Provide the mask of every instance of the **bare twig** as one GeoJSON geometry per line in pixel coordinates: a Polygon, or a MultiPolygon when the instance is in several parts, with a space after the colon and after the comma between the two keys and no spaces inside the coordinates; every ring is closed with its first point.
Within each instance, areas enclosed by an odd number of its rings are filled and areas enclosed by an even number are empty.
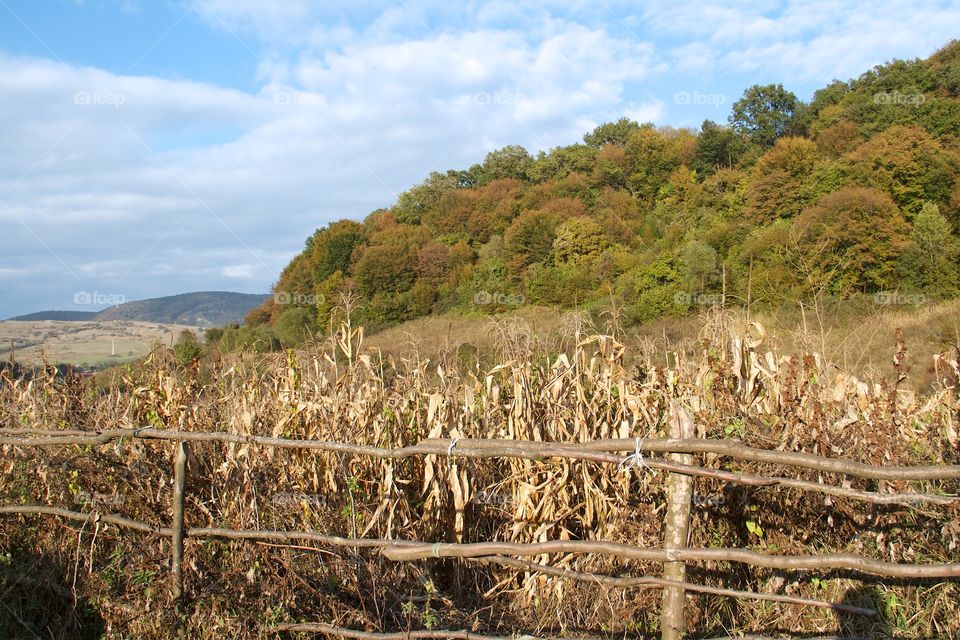
{"type": "Polygon", "coordinates": [[[876,560],[855,554],[839,553],[794,556],[770,555],[742,549],[730,548],[669,549],[649,547],[640,547],[604,541],[553,541],[524,544],[504,542],[454,543],[415,543],[407,541],[402,545],[391,545],[383,549],[384,556],[394,561],[408,561],[432,558],[466,558],[499,555],[524,557],[555,553],[564,554],[578,554],[591,553],[651,562],[731,562],[773,569],[796,570],[845,570],[879,576],[908,578],[960,577],[960,564],[899,564],[876,560]]]}
{"type": "Polygon", "coordinates": [[[472,640],[536,640],[539,636],[527,635],[495,636],[484,635],[464,630],[416,630],[388,633],[367,632],[349,629],[323,623],[288,623],[278,625],[268,629],[274,633],[285,632],[313,632],[336,637],[363,640],[405,640],[409,639],[428,640],[435,639],[472,640]]]}
{"type": "Polygon", "coordinates": [[[616,577],[597,574],[579,572],[568,569],[546,565],[523,559],[498,556],[493,557],[467,558],[468,561],[484,564],[495,564],[584,582],[593,583],[616,588],[647,588],[680,587],[688,591],[745,599],[770,601],[823,608],[855,614],[869,616],[876,615],[876,610],[849,605],[793,596],[730,589],[710,586],[687,582],[679,582],[651,576],[633,577],[616,577]]]}
{"type": "MultiPolygon", "coordinates": [[[[651,562],[685,561],[732,562],[774,569],[801,570],[847,570],[872,575],[903,578],[960,578],[960,564],[901,564],[875,560],[854,554],[839,553],[799,556],[769,555],[737,548],[673,549],[642,547],[603,541],[552,541],[526,544],[505,542],[455,543],[434,543],[404,540],[346,538],[305,531],[269,531],[214,528],[189,528],[186,532],[187,537],[208,537],[239,540],[294,541],[308,541],[331,546],[381,549],[384,556],[394,561],[409,561],[437,557],[473,558],[487,556],[533,556],[551,553],[593,553],[651,562]]],[[[40,506],[0,506],[0,514],[46,514],[83,522],[93,519],[96,514],[73,512],[63,508],[40,506]]],[[[100,520],[144,532],[173,536],[173,529],[156,527],[112,514],[100,514],[100,520]]]]}
{"type": "MultiPolygon", "coordinates": [[[[350,629],[324,623],[284,623],[262,630],[275,633],[296,632],[312,632],[334,637],[362,640],[440,640],[444,639],[461,640],[555,640],[549,636],[539,636],[527,634],[515,634],[508,636],[492,636],[479,634],[464,630],[415,630],[387,633],[369,632],[350,629]]],[[[772,637],[755,635],[743,635],[734,637],[726,636],[712,640],[776,640],[772,637]]],[[[861,638],[845,638],[837,636],[819,636],[807,640],[865,640],[861,638]]],[[[593,640],[586,636],[570,636],[565,640],[593,640]]]]}

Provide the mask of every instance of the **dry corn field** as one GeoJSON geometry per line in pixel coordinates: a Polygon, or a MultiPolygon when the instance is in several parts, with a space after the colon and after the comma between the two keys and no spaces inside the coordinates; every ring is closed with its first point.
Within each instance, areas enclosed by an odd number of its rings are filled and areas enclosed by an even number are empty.
{"type": "Polygon", "coordinates": [[[672,354],[668,369],[573,320],[561,346],[541,344],[522,322],[505,320],[496,324],[496,366],[480,365],[473,352],[455,349],[427,362],[409,348],[405,358],[383,358],[363,347],[363,331],[345,322],[334,337],[305,349],[274,355],[235,354],[184,368],[163,348],[103,384],[75,377],[0,378],[0,504],[0,638],[302,638],[353,631],[411,637],[718,638],[773,637],[960,638],[960,519],[958,474],[927,480],[880,479],[884,468],[958,464],[960,407],[957,353],[936,354],[937,385],[922,394],[905,391],[904,345],[891,345],[888,375],[860,381],[813,354],[781,354],[768,351],[762,327],[717,314],[706,318],[697,357],[672,354]],[[874,478],[712,452],[589,447],[595,441],[655,441],[680,435],[780,453],[798,452],[864,463],[879,473],[874,478]],[[183,557],[181,597],[174,602],[170,583],[175,444],[158,432],[235,434],[241,437],[189,442],[184,511],[186,527],[249,532],[241,539],[187,532],[183,557]],[[739,549],[763,557],[851,554],[886,563],[954,567],[937,575],[885,577],[854,567],[799,569],[724,558],[723,549],[739,549]],[[672,493],[686,491],[690,531],[670,545],[721,552],[684,563],[659,561],[648,553],[581,553],[574,542],[604,541],[632,549],[662,549],[671,535],[672,493]],[[269,446],[245,436],[344,443],[392,450],[426,443],[425,455],[383,457],[348,448],[304,449],[269,446]],[[680,632],[660,628],[665,595],[678,592],[655,582],[666,575],[689,584],[749,594],[685,591],[680,632]],[[541,545],[521,554],[470,551],[483,542],[541,545]],[[79,443],[29,446],[43,430],[79,436],[79,443]],[[80,519],[15,511],[26,504],[96,515],[80,519]],[[479,440],[522,441],[495,457],[479,457],[479,440]],[[112,513],[155,528],[138,532],[108,519],[112,513]],[[83,437],[110,430],[136,430],[91,444],[83,437]],[[258,532],[315,532],[315,539],[252,534],[258,532]],[[669,464],[696,466],[700,474],[670,473],[669,464]],[[426,551],[412,543],[384,548],[384,540],[427,541],[426,551]]]}

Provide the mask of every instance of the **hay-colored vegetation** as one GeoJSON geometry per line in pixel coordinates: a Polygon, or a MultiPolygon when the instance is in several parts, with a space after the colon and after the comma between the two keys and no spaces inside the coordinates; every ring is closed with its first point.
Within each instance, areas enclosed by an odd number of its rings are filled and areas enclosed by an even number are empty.
{"type": "Polygon", "coordinates": [[[108,321],[6,321],[0,322],[0,359],[10,359],[12,355],[23,365],[66,364],[85,367],[101,368],[145,357],[157,344],[168,345],[184,329],[200,332],[199,328],[181,325],[122,320],[108,321]]]}
{"type": "MultiPolygon", "coordinates": [[[[618,338],[596,333],[582,315],[564,315],[551,345],[544,344],[524,319],[505,319],[493,325],[494,362],[454,345],[426,357],[410,349],[380,357],[363,345],[363,331],[345,322],[330,340],[281,354],[229,354],[183,366],[166,347],[153,351],[139,366],[93,380],[71,377],[0,378],[0,426],[54,429],[142,427],[297,437],[393,447],[441,436],[580,442],[599,438],[668,436],[666,417],[672,400],[694,413],[698,437],[737,437],[754,446],[852,458],[880,466],[957,463],[960,450],[957,352],[939,354],[930,392],[914,393],[901,365],[891,365],[865,380],[844,372],[813,351],[790,354],[771,349],[763,328],[718,311],[701,317],[698,350],[668,354],[669,366],[659,366],[653,349],[630,352],[618,338]]],[[[227,444],[193,445],[185,516],[190,526],[308,530],[342,535],[442,541],[605,540],[660,547],[667,474],[578,461],[472,460],[434,456],[395,461],[227,444]]],[[[574,636],[651,637],[658,634],[660,591],[624,590],[455,560],[394,563],[370,552],[189,539],[186,546],[186,638],[260,638],[276,622],[307,621],[380,631],[453,627],[507,635],[517,631],[574,636]]],[[[169,540],[98,525],[78,526],[44,517],[3,516],[0,520],[0,637],[168,638],[174,621],[167,583],[169,540]]],[[[959,562],[960,513],[945,507],[876,506],[792,490],[750,488],[697,478],[690,547],[742,547],[785,554],[849,551],[892,562],[959,562]]],[[[744,633],[843,634],[879,638],[948,638],[960,633],[960,583],[888,581],[845,573],[777,572],[724,563],[689,564],[688,580],[714,585],[812,597],[877,608],[878,618],[839,617],[830,611],[701,595],[687,597],[686,616],[692,638],[744,633]]],[[[0,502],[119,512],[162,527],[171,521],[171,444],[140,440],[103,447],[4,448],[0,466],[0,502]]],[[[589,556],[537,558],[558,566],[605,575],[658,575],[659,565],[589,556]]],[[[719,468],[840,483],[826,474],[697,455],[697,463],[719,468]]],[[[853,479],[850,486],[882,492],[912,489],[957,496],[960,484],[952,482],[891,483],[853,479]]],[[[890,361],[903,359],[903,344],[888,343],[890,361]]]]}

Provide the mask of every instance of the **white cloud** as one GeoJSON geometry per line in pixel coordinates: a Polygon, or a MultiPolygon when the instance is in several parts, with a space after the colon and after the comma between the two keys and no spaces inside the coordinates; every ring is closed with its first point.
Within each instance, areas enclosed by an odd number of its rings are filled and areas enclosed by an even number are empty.
{"type": "Polygon", "coordinates": [[[663,115],[665,106],[663,102],[658,100],[650,103],[627,105],[624,110],[624,116],[640,123],[655,122],[662,122],[663,115]]]}
{"type": "Polygon", "coordinates": [[[255,269],[255,265],[249,264],[241,264],[239,265],[230,265],[223,268],[222,273],[224,277],[236,279],[249,279],[253,277],[255,269]]]}
{"type": "Polygon", "coordinates": [[[645,5],[643,19],[648,28],[683,37],[683,42],[671,50],[671,61],[680,72],[761,72],[784,82],[825,82],[833,78],[847,79],[888,60],[926,55],[956,36],[956,27],[960,22],[960,7],[954,2],[916,3],[905,0],[840,2],[830,0],[751,1],[679,0],[668,4],[655,2],[645,5]]]}
{"type": "MultiPolygon", "coordinates": [[[[0,216],[16,249],[0,258],[0,268],[10,269],[25,261],[46,260],[59,277],[63,307],[77,288],[122,291],[127,298],[193,288],[227,288],[242,283],[247,290],[266,290],[312,229],[342,217],[360,217],[378,207],[391,205],[396,195],[434,170],[469,166],[495,147],[521,142],[533,151],[576,141],[599,114],[622,115],[627,87],[661,71],[651,46],[572,23],[553,20],[537,38],[515,30],[446,31],[404,41],[363,39],[334,52],[312,53],[260,65],[265,83],[255,95],[187,80],[118,76],[99,69],[0,54],[0,115],[11,133],[0,140],[0,216]],[[196,143],[196,133],[216,139],[196,143]]],[[[651,119],[662,113],[656,102],[631,107],[651,119]]],[[[272,17],[279,29],[289,14],[272,17]]]]}
{"type": "Polygon", "coordinates": [[[722,79],[746,74],[769,81],[824,83],[832,77],[847,78],[891,57],[912,57],[947,42],[960,20],[957,4],[799,2],[795,0],[680,0],[637,4],[626,0],[561,0],[441,2],[437,0],[358,0],[345,6],[323,0],[190,0],[189,7],[210,28],[239,38],[258,58],[254,92],[244,92],[189,80],[120,76],[99,69],[0,54],[0,118],[5,126],[0,142],[0,222],[8,232],[0,272],[6,283],[24,264],[44,275],[25,276],[0,304],[36,307],[36,289],[65,299],[76,289],[122,291],[127,298],[203,288],[266,290],[312,229],[340,217],[357,217],[392,202],[397,194],[435,170],[469,166],[495,147],[519,143],[534,151],[574,142],[596,125],[625,115],[639,121],[693,125],[704,113],[669,102],[677,88],[725,97],[714,119],[722,120],[732,100],[722,79]]]}

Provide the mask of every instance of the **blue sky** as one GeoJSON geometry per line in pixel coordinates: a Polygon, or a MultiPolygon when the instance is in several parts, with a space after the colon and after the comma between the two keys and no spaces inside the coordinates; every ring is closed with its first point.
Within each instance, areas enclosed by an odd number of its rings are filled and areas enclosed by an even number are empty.
{"type": "Polygon", "coordinates": [[[846,79],[893,58],[925,57],[960,32],[960,2],[801,2],[686,0],[638,3],[613,0],[523,1],[356,0],[350,3],[303,0],[0,0],[0,224],[5,236],[0,261],[0,318],[41,309],[94,309],[110,302],[199,290],[266,291],[312,230],[341,217],[362,218],[435,170],[470,166],[496,147],[521,143],[532,152],[575,142],[595,125],[624,116],[664,125],[697,127],[706,118],[725,122],[731,104],[751,84],[781,82],[804,99],[833,78],[846,79]]]}

